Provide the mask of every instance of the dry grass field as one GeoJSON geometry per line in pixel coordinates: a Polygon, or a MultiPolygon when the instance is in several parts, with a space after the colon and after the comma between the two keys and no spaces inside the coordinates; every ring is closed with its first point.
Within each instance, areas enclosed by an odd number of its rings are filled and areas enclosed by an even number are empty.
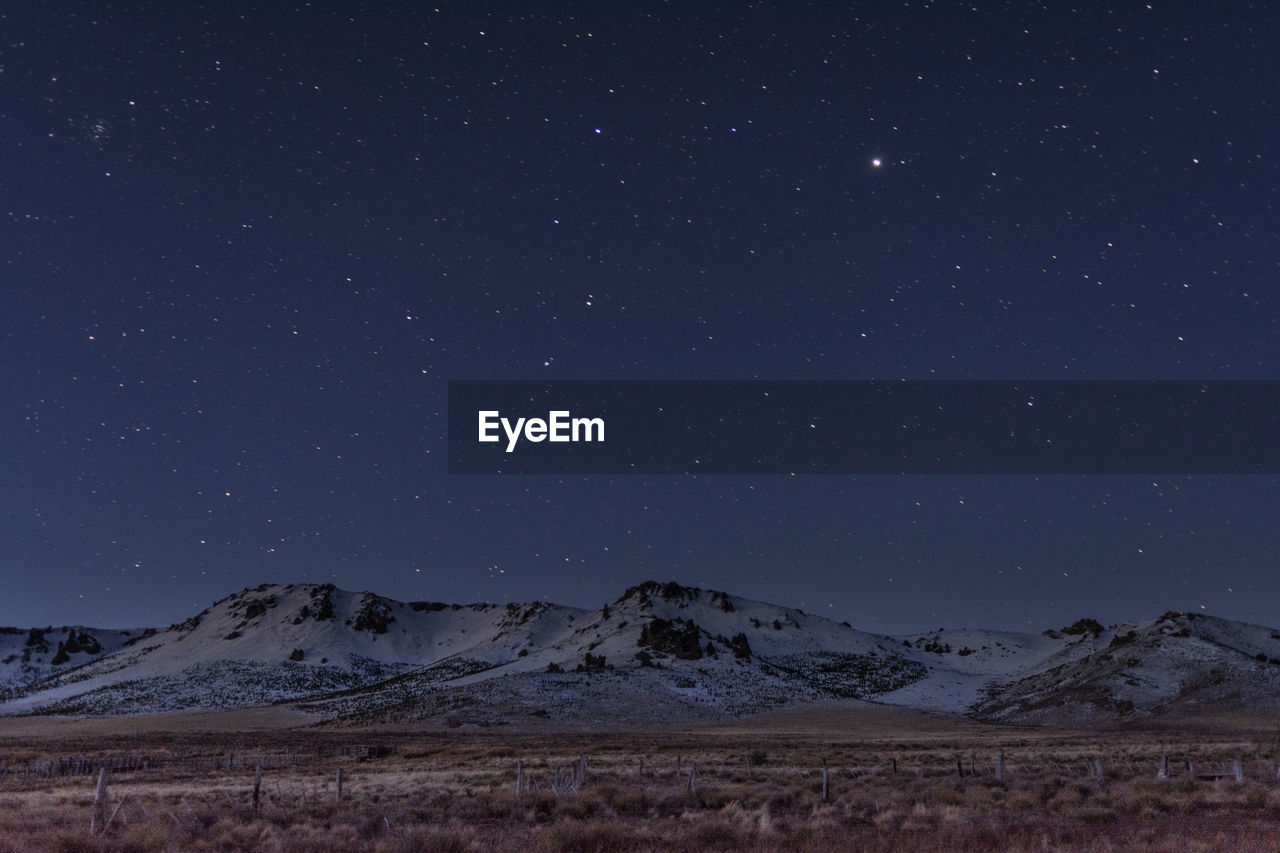
{"type": "Polygon", "coordinates": [[[1194,725],[1085,732],[998,727],[867,707],[772,715],[729,726],[627,733],[282,728],[297,719],[248,714],[96,721],[0,720],[0,850],[111,851],[193,850],[520,851],[743,850],[990,851],[1280,851],[1280,737],[1274,720],[1206,719],[1194,725]],[[94,806],[101,767],[108,767],[105,799],[94,806]],[[257,767],[262,768],[257,809],[252,790],[257,767]],[[1156,778],[1164,757],[1169,778],[1156,778]],[[827,798],[823,798],[823,763],[827,767],[827,798]]]}

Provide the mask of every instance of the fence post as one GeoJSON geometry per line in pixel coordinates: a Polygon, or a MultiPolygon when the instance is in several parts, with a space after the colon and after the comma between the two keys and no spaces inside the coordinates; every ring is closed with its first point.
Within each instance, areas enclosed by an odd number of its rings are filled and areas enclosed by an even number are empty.
{"type": "Polygon", "coordinates": [[[336,772],[336,789],[337,799],[340,801],[343,795],[343,770],[340,766],[336,772]]]}
{"type": "Polygon", "coordinates": [[[696,761],[691,763],[691,768],[689,778],[689,787],[690,793],[696,796],[696,778],[697,774],[696,767],[696,761]]]}
{"type": "MultiPolygon", "coordinates": [[[[110,825],[114,820],[117,814],[120,814],[125,801],[128,795],[124,795],[120,800],[111,815],[104,823],[102,833],[105,834],[110,825]]],[[[126,822],[123,816],[122,817],[122,822],[126,822]]]]}
{"type": "Polygon", "coordinates": [[[1162,755],[1160,761],[1156,779],[1168,779],[1169,775],[1168,760],[1168,755],[1162,755]]]}
{"type": "Polygon", "coordinates": [[[822,763],[822,802],[829,802],[829,779],[827,762],[824,756],[822,763]]]}
{"type": "Polygon", "coordinates": [[[260,797],[260,790],[262,775],[262,767],[260,762],[255,767],[254,779],[252,793],[252,804],[255,811],[259,811],[260,797]]]}
{"type": "Polygon", "coordinates": [[[517,763],[516,788],[516,795],[518,800],[522,795],[524,790],[525,781],[522,760],[518,760],[517,763]]]}
{"type": "Polygon", "coordinates": [[[1005,760],[1005,755],[1004,750],[1000,750],[999,756],[995,774],[995,778],[997,782],[1001,783],[1005,782],[1006,773],[1005,760]]]}
{"type": "Polygon", "coordinates": [[[99,822],[105,820],[105,812],[108,798],[107,779],[108,773],[106,767],[101,767],[99,774],[91,814],[90,834],[93,835],[99,822]]]}

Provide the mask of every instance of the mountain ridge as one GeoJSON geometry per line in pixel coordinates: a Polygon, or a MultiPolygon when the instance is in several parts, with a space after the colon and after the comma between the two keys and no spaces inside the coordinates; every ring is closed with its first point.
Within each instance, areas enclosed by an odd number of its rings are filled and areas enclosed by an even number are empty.
{"type": "Polygon", "coordinates": [[[402,602],[367,591],[342,590],[332,584],[260,584],[226,596],[199,613],[163,629],[100,630],[84,626],[36,629],[0,628],[0,714],[123,715],[289,703],[323,720],[374,722],[444,721],[449,724],[518,725],[533,720],[592,720],[609,725],[671,720],[723,720],[811,701],[871,701],[1007,723],[1054,725],[1092,724],[1232,706],[1265,711],[1280,709],[1280,630],[1182,611],[1108,627],[1088,619],[1037,634],[979,629],[945,629],[904,636],[877,635],[802,610],[670,582],[644,581],[596,611],[543,602],[464,605],[430,601],[402,602]]]}

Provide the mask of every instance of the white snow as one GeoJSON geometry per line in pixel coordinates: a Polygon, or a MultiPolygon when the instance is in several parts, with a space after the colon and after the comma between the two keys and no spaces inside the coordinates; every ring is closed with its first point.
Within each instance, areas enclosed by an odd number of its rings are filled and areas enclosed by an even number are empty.
{"type": "Polygon", "coordinates": [[[1078,704],[1090,713],[1150,713],[1188,697],[1243,697],[1253,703],[1280,696],[1280,633],[1268,628],[1185,614],[1112,627],[1097,634],[1030,634],[972,629],[949,629],[902,637],[875,635],[799,610],[705,590],[646,582],[602,610],[591,611],[550,604],[464,605],[401,602],[324,585],[263,585],[231,595],[193,618],[164,630],[116,632],[77,627],[38,632],[0,628],[1,713],[139,714],[181,709],[230,707],[294,700],[315,713],[378,719],[458,718],[490,721],[532,715],[555,719],[721,719],[813,700],[856,699],[962,714],[979,707],[991,718],[1031,721],[1059,719],[1078,704]],[[52,665],[58,642],[83,637],[93,646],[52,665]]]}

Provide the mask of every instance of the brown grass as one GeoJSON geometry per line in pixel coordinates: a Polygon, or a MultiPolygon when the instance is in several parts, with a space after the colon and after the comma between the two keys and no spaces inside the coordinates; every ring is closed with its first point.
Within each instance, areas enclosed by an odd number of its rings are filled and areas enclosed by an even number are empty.
{"type": "Polygon", "coordinates": [[[874,851],[1208,851],[1226,849],[1280,851],[1280,790],[1275,771],[1280,748],[1274,723],[1094,732],[1012,729],[915,716],[849,716],[822,714],[679,732],[611,733],[378,732],[343,730],[102,731],[59,723],[42,733],[0,734],[0,851],[318,850],[431,851],[847,850],[874,851]],[[127,769],[110,774],[108,814],[120,806],[107,832],[89,836],[96,766],[106,761],[127,769]],[[587,758],[587,774],[577,790],[562,789],[578,757],[587,758]],[[265,764],[259,810],[250,803],[254,767],[265,764]],[[529,790],[516,797],[516,761],[522,761],[529,790]],[[829,767],[830,800],[820,800],[822,760],[829,767]],[[1161,755],[1169,756],[1170,779],[1155,779],[1161,755]],[[1008,771],[1004,784],[993,777],[1001,751],[1008,771]],[[336,798],[335,773],[344,771],[344,797],[336,798]],[[1245,780],[1236,782],[1233,763],[1240,762],[1245,780]]]}

